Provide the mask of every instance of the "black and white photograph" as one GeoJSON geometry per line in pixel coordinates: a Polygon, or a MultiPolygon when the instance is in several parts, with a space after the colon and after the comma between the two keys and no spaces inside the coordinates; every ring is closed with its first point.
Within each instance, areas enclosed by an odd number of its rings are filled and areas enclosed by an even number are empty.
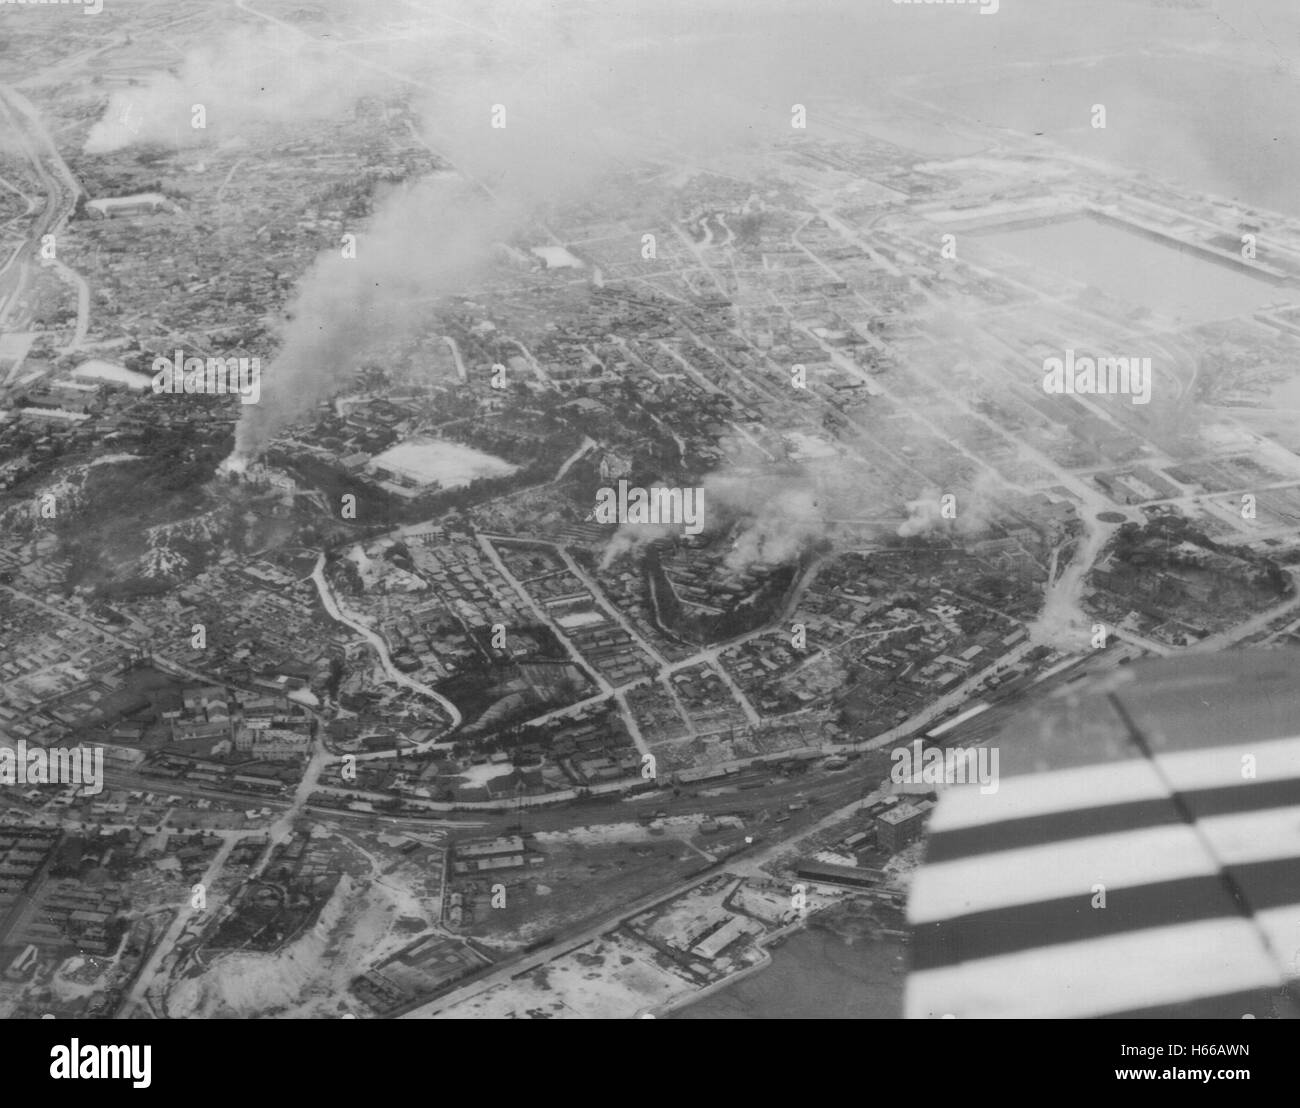
{"type": "Polygon", "coordinates": [[[1109,1086],[1250,1082],[1257,1025],[1300,1015],[1300,4],[1281,0],[0,0],[0,1018],[44,1023],[32,1080],[97,1079],[145,1089],[178,1020],[1071,1020],[1114,1029],[1078,1053],[1109,1086]]]}

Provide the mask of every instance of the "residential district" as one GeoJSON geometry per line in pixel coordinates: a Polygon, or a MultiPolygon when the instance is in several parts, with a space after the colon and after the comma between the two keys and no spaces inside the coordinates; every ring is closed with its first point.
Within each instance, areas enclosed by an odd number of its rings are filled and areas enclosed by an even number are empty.
{"type": "Polygon", "coordinates": [[[1016,702],[1149,655],[1299,640],[1300,428],[1274,412],[1300,366],[1300,221],[1178,186],[946,120],[966,152],[940,157],[880,139],[851,104],[819,104],[815,127],[785,130],[762,155],[727,152],[715,166],[620,163],[588,194],[493,242],[490,260],[274,426],[253,455],[235,453],[253,407],[274,410],[283,313],[321,253],[367,231],[385,194],[449,168],[419,134],[409,93],[376,93],[309,131],[274,118],[244,126],[237,141],[87,143],[88,133],[156,67],[176,9],[142,4],[122,15],[130,34],[106,54],[72,32],[52,43],[10,16],[0,111],[14,137],[0,151],[0,733],[6,746],[102,750],[100,785],[37,780],[0,787],[0,1013],[12,1016],[662,1016],[763,967],[791,932],[818,925],[905,948],[901,909],[935,795],[890,782],[890,750],[914,741],[988,743],[1016,702]],[[1177,307],[1135,301],[1122,282],[1062,271],[1042,236],[1081,236],[1231,284],[1231,293],[1177,307]],[[1068,349],[1152,358],[1152,399],[1046,392],[1041,364],[1068,349]],[[619,483],[703,490],[702,531],[594,520],[599,491],[619,483]],[[153,363],[180,349],[201,358],[261,358],[263,399],[153,390],[153,363]],[[1242,235],[1260,235],[1268,249],[1244,257],[1242,235]]]}

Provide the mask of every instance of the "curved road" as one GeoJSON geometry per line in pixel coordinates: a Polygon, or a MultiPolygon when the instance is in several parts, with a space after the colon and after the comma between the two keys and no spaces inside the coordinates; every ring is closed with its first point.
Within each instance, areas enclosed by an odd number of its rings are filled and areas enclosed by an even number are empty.
{"type": "MultiPolygon", "coordinates": [[[[462,714],[453,703],[430,687],[412,679],[395,667],[390,657],[386,643],[380,635],[342,610],[338,604],[324,576],[325,556],[323,552],[319,556],[311,576],[324,606],[331,617],[358,632],[374,647],[387,674],[393,681],[435,701],[451,719],[451,731],[460,727],[463,721],[462,714]]],[[[435,743],[443,740],[441,736],[434,736],[407,753],[419,753],[435,743]]],[[[358,756],[358,760],[379,757],[395,757],[395,752],[382,751],[358,756]]]]}

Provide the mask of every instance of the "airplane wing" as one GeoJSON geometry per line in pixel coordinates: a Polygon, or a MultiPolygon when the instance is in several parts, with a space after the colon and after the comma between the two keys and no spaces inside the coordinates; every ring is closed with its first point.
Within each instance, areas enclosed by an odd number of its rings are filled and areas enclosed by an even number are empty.
{"type": "Polygon", "coordinates": [[[1185,656],[1140,663],[1056,690],[1013,717],[996,739],[1001,777],[996,793],[971,785],[945,788],[932,817],[924,862],[914,876],[908,907],[913,956],[905,991],[905,1015],[912,1018],[1084,1017],[1267,1018],[1300,1014],[1295,982],[1300,976],[1300,649],[1185,656]]]}

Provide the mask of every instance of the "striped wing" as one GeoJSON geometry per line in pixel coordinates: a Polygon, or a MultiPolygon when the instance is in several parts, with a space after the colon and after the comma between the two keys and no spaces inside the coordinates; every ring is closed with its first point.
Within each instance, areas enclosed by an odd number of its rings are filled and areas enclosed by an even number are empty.
{"type": "Polygon", "coordinates": [[[1001,782],[996,793],[962,785],[945,790],[933,815],[924,863],[915,876],[907,907],[913,942],[905,1005],[908,1017],[1266,1017],[1296,1014],[1286,986],[1300,975],[1300,650],[1187,656],[1123,667],[1084,686],[1066,686],[1013,718],[997,738],[1001,782]]]}

